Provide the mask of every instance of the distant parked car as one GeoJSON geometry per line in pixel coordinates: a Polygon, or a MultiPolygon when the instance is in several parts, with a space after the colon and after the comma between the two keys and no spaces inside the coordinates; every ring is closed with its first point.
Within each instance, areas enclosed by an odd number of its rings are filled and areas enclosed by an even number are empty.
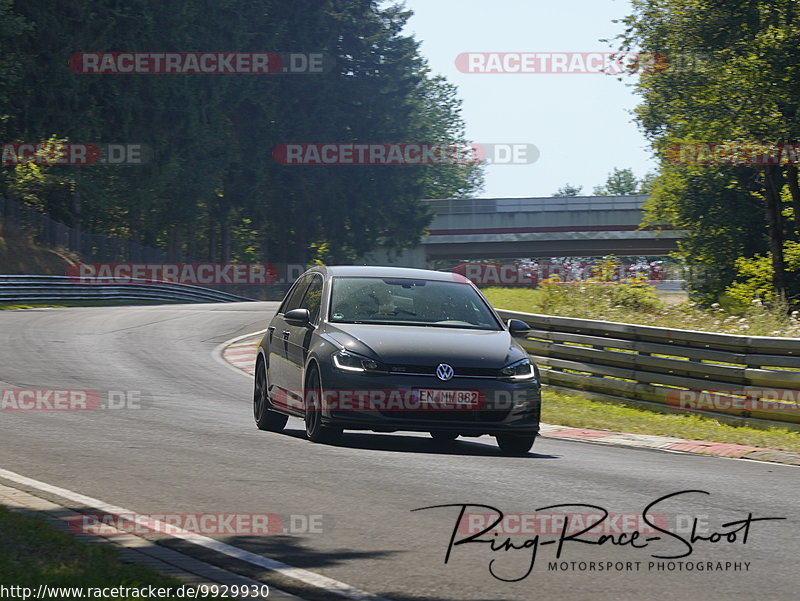
{"type": "Polygon", "coordinates": [[[539,429],[540,392],[539,371],[513,337],[529,331],[526,323],[512,319],[505,325],[476,287],[462,275],[424,270],[385,267],[341,266],[312,268],[293,284],[259,345],[255,372],[254,417],[260,430],[282,431],[290,415],[304,419],[307,437],[314,442],[335,442],[345,429],[379,431],[425,431],[438,441],[453,441],[459,436],[494,435],[502,452],[523,454],[531,449],[539,429]]]}

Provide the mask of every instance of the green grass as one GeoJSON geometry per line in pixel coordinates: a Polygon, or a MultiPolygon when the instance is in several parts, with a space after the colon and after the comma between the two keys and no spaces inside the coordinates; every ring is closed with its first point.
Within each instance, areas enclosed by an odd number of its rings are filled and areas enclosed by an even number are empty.
{"type": "Polygon", "coordinates": [[[756,304],[741,313],[731,313],[719,306],[704,309],[691,302],[673,303],[664,302],[652,287],[621,284],[545,284],[536,288],[520,287],[491,287],[481,290],[487,298],[496,308],[516,311],[637,324],[671,328],[756,336],[771,336],[800,337],[800,316],[786,314],[778,309],[770,309],[756,304]]]}
{"type": "Polygon", "coordinates": [[[545,388],[543,392],[542,421],[546,423],[621,432],[668,436],[703,441],[730,443],[800,452],[800,433],[779,429],[764,430],[750,427],[736,427],[723,424],[712,418],[690,413],[680,414],[664,414],[642,409],[587,399],[575,394],[558,392],[545,388]]]}
{"type": "MultiPolygon", "coordinates": [[[[31,587],[35,596],[37,586],[44,584],[59,587],[145,587],[150,586],[179,588],[183,583],[145,567],[122,563],[116,550],[107,546],[80,542],[71,535],[57,529],[40,516],[12,511],[0,505],[0,584],[31,587]]],[[[141,599],[141,597],[113,597],[117,599],[141,599]]],[[[72,598],[63,596],[59,599],[72,598]]]]}

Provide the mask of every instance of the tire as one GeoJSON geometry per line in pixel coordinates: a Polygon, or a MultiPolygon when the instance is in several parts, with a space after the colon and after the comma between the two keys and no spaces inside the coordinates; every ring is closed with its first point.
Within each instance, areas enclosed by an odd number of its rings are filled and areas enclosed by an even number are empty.
{"type": "Polygon", "coordinates": [[[322,415],[320,403],[322,398],[322,384],[318,369],[316,367],[312,367],[307,377],[304,391],[305,405],[305,426],[307,438],[312,442],[328,444],[332,444],[338,441],[341,437],[343,429],[334,427],[328,426],[322,424],[322,415]]]}
{"type": "Polygon", "coordinates": [[[441,442],[450,442],[454,441],[458,438],[459,434],[454,432],[436,430],[430,432],[431,437],[436,441],[441,442]]]}
{"type": "Polygon", "coordinates": [[[267,391],[267,381],[265,365],[260,359],[257,363],[254,387],[254,403],[253,405],[254,417],[257,427],[261,430],[276,432],[282,431],[286,424],[288,419],[286,415],[273,411],[270,407],[267,391]]]}
{"type": "Polygon", "coordinates": [[[499,448],[504,454],[511,455],[523,455],[528,453],[532,447],[536,438],[536,434],[499,433],[495,435],[499,448]]]}

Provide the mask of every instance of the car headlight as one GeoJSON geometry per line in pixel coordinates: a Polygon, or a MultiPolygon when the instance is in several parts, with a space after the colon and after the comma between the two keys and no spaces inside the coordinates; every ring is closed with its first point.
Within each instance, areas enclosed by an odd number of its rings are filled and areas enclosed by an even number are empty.
{"type": "Polygon", "coordinates": [[[338,369],[351,372],[370,372],[379,371],[379,364],[373,360],[353,354],[345,350],[335,352],[332,356],[334,365],[338,369]]]}
{"type": "Polygon", "coordinates": [[[528,381],[536,379],[536,373],[534,365],[526,358],[511,364],[503,368],[500,372],[502,378],[509,379],[513,381],[528,381]]]}

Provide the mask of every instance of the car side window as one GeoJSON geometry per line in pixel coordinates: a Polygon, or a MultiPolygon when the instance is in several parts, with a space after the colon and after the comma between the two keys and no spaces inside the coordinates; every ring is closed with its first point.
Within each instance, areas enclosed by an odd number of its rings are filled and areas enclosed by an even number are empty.
{"type": "Polygon", "coordinates": [[[278,312],[283,314],[293,309],[300,307],[311,277],[310,275],[306,275],[297,281],[286,297],[278,312]]]}
{"type": "Polygon", "coordinates": [[[300,307],[308,309],[310,316],[310,322],[315,323],[320,312],[323,284],[322,278],[319,276],[312,276],[311,280],[308,286],[304,297],[300,307]]]}

